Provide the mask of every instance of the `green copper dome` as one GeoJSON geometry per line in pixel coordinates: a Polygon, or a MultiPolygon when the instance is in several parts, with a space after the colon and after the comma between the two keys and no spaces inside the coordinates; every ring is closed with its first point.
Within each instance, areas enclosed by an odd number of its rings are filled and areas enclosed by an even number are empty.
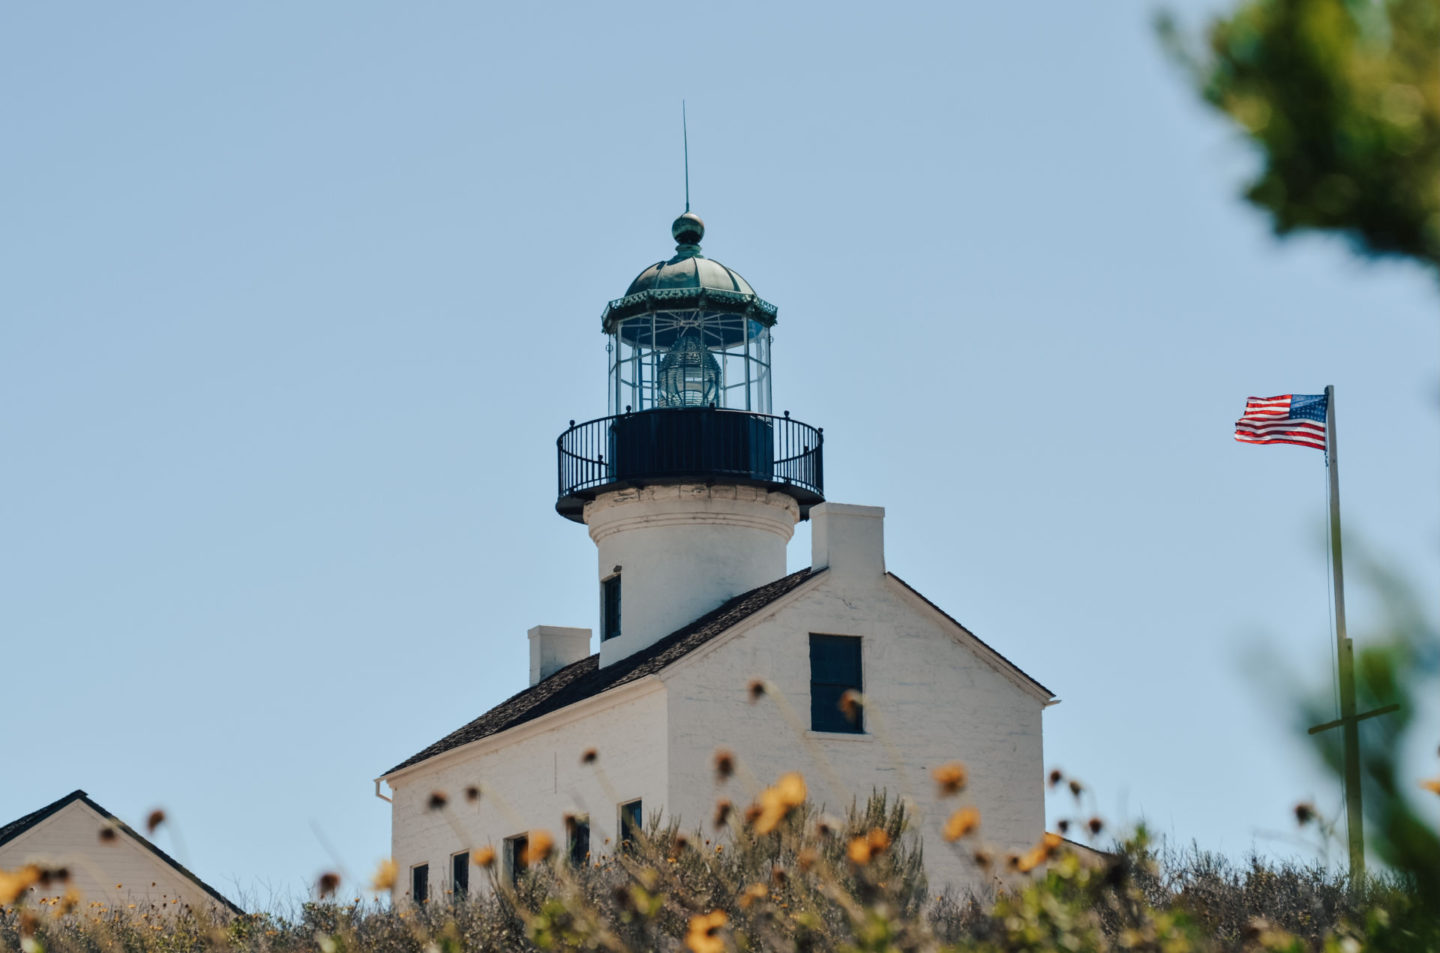
{"type": "Polygon", "coordinates": [[[629,317],[659,311],[699,310],[743,315],[770,327],[776,322],[777,308],[759,297],[743,277],[728,267],[703,255],[699,243],[704,234],[704,225],[699,216],[687,211],[674,221],[671,232],[677,243],[675,257],[649,265],[632,281],[624,296],[609,303],[602,316],[603,330],[608,334],[614,330],[615,323],[629,317]]]}

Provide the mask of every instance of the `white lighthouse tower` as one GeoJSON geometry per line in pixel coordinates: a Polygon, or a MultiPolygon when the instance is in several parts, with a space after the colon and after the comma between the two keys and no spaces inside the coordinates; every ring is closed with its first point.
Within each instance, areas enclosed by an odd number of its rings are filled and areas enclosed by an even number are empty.
{"type": "Polygon", "coordinates": [[[675,256],[648,266],[602,314],[602,330],[608,336],[609,416],[572,426],[559,437],[559,513],[587,525],[598,550],[601,669],[627,657],[732,598],[785,575],[785,550],[796,523],[823,500],[821,430],[771,412],[771,332],[778,309],[758,296],[741,275],[700,253],[704,224],[688,210],[672,223],[675,256]]]}

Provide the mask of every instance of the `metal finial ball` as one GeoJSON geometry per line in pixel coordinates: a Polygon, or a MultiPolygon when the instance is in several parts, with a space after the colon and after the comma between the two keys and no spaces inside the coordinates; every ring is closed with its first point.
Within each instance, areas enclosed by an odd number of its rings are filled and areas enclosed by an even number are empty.
{"type": "Polygon", "coordinates": [[[672,225],[672,235],[678,244],[699,244],[704,235],[705,228],[703,222],[698,215],[688,211],[678,217],[672,225]]]}

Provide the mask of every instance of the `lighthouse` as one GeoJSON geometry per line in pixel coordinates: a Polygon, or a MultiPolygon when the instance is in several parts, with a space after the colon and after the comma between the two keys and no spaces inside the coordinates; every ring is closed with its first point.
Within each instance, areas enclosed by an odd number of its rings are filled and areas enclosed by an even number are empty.
{"type": "Polygon", "coordinates": [[[490,889],[489,879],[471,883],[473,849],[488,845],[499,862],[490,874],[517,885],[537,859],[528,846],[543,833],[557,848],[549,862],[583,868],[616,851],[646,825],[673,823],[700,838],[725,839],[742,812],[715,826],[717,790],[712,757],[723,750],[753,779],[801,772],[816,807],[840,811],[880,790],[906,799],[934,889],[976,889],[991,877],[948,841],[943,822],[956,809],[929,781],[934,766],[960,760],[972,771],[967,795],[984,818],[986,843],[1001,852],[1028,849],[1044,832],[1042,712],[1056,700],[1048,689],[886,568],[882,507],[839,503],[823,495],[823,431],[772,409],[772,340],[778,312],[738,272],[702,254],[703,222],[688,210],[673,222],[674,254],[645,268],[600,314],[607,359],[607,415],[571,425],[557,438],[557,513],[586,527],[596,549],[594,586],[599,631],[566,624],[529,628],[529,684],[375,778],[376,794],[390,803],[396,901],[414,903],[490,889]],[[787,574],[786,546],[800,520],[811,520],[810,565],[787,574]]]}
{"type": "Polygon", "coordinates": [[[674,256],[647,266],[601,314],[608,364],[608,416],[572,425],[558,438],[558,513],[586,525],[597,548],[600,667],[621,661],[732,598],[786,575],[786,547],[797,522],[823,501],[822,430],[772,411],[771,331],[777,322],[777,307],[761,298],[739,273],[702,253],[705,224],[688,210],[673,221],[674,256]]]}

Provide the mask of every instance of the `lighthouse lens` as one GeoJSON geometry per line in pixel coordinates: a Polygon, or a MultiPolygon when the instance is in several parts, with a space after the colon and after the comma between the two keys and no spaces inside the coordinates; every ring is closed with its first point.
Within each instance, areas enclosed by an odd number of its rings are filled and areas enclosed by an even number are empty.
{"type": "Polygon", "coordinates": [[[716,404],[719,395],[721,371],[718,362],[701,340],[691,332],[680,337],[661,361],[656,377],[659,391],[659,404],[663,407],[701,407],[716,404]]]}

